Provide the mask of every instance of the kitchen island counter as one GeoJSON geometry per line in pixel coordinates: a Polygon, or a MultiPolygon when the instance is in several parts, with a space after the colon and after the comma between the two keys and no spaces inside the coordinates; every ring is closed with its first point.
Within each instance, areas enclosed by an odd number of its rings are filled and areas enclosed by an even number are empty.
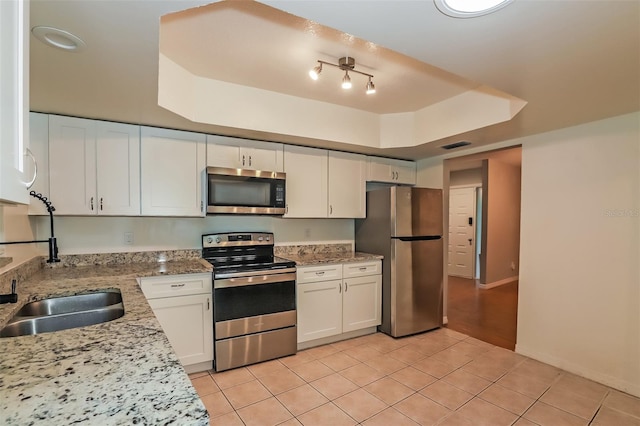
{"type": "Polygon", "coordinates": [[[125,313],[123,317],[102,324],[29,336],[0,338],[0,424],[12,425],[33,424],[53,425],[78,423],[92,425],[155,424],[206,425],[210,423],[207,413],[136,281],[137,277],[209,272],[213,269],[207,262],[196,259],[167,262],[44,268],[18,284],[19,303],[0,305],[0,325],[4,325],[25,303],[45,298],[114,289],[121,291],[125,313]]]}

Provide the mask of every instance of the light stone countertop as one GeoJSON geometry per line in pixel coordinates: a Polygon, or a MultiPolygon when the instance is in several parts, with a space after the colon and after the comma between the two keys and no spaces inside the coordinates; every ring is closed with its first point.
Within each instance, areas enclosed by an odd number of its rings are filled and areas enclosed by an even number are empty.
{"type": "Polygon", "coordinates": [[[122,294],[125,313],[121,318],[101,324],[49,333],[0,339],[0,425],[31,425],[35,424],[58,425],[77,423],[91,425],[158,424],[209,425],[207,412],[176,356],[136,281],[137,277],[209,272],[213,269],[207,262],[199,259],[153,263],[45,268],[18,284],[19,303],[0,305],[0,325],[4,325],[19,308],[29,301],[60,295],[69,295],[108,289],[119,289],[122,294]]]}
{"type": "Polygon", "coordinates": [[[339,263],[364,262],[381,260],[384,256],[360,252],[320,252],[318,253],[292,254],[293,253],[281,254],[281,256],[289,260],[295,261],[297,266],[306,266],[326,264],[339,263]]]}

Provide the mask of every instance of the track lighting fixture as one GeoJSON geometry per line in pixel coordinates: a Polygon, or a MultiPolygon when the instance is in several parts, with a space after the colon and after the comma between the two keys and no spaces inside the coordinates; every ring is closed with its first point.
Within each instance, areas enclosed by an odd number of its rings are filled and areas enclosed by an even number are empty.
{"type": "Polygon", "coordinates": [[[375,86],[372,80],[373,79],[373,75],[360,71],[355,70],[355,59],[351,57],[343,57],[338,60],[338,65],[320,60],[317,61],[318,65],[309,71],[309,75],[313,80],[317,80],[322,70],[323,65],[327,65],[335,67],[345,71],[345,74],[343,78],[341,87],[344,89],[351,89],[352,87],[351,79],[348,72],[352,72],[363,75],[368,77],[368,81],[366,85],[366,94],[374,94],[376,91],[375,86]]]}

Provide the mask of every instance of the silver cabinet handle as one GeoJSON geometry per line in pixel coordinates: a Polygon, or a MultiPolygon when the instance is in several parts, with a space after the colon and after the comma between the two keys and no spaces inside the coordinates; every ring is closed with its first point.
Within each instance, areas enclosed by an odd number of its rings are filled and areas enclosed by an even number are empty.
{"type": "Polygon", "coordinates": [[[252,166],[252,158],[253,157],[249,156],[249,166],[252,166]]]}
{"type": "Polygon", "coordinates": [[[332,210],[332,205],[330,205],[330,214],[332,214],[333,208],[332,210]]]}
{"type": "Polygon", "coordinates": [[[31,180],[27,182],[24,182],[25,185],[27,190],[31,189],[37,177],[37,162],[33,154],[29,148],[25,148],[25,153],[24,155],[29,157],[32,159],[34,166],[34,171],[33,176],[31,180]]]}
{"type": "Polygon", "coordinates": [[[348,288],[348,283],[345,281],[344,283],[345,287],[344,289],[345,293],[347,292],[348,288]]]}
{"type": "Polygon", "coordinates": [[[102,212],[103,208],[103,199],[101,196],[100,201],[100,209],[102,212]]]}
{"type": "Polygon", "coordinates": [[[244,167],[245,163],[245,155],[242,155],[242,164],[244,167]]]}
{"type": "Polygon", "coordinates": [[[92,212],[94,209],[94,197],[91,197],[90,200],[90,208],[92,212]]]}
{"type": "Polygon", "coordinates": [[[362,271],[366,271],[367,268],[365,267],[360,267],[359,270],[362,271]]]}
{"type": "Polygon", "coordinates": [[[207,298],[207,311],[211,310],[210,309],[210,300],[211,299],[207,298]]]}
{"type": "Polygon", "coordinates": [[[339,293],[342,293],[342,283],[339,283],[339,293]]]}
{"type": "Polygon", "coordinates": [[[318,271],[317,270],[316,275],[321,276],[325,274],[325,272],[323,271],[318,271]]]}
{"type": "Polygon", "coordinates": [[[171,284],[170,288],[180,288],[185,286],[185,283],[180,283],[182,284],[171,284]]]}

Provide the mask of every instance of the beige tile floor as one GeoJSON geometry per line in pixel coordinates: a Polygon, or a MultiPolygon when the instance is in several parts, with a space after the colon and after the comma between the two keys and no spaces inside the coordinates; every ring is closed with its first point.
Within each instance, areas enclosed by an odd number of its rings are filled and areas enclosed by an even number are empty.
{"type": "Polygon", "coordinates": [[[379,333],[300,351],[296,355],[220,373],[211,371],[189,375],[210,415],[212,425],[317,425],[326,426],[353,425],[492,425],[549,425],[640,426],[640,399],[451,330],[444,328],[407,338],[395,339],[379,333]]]}

